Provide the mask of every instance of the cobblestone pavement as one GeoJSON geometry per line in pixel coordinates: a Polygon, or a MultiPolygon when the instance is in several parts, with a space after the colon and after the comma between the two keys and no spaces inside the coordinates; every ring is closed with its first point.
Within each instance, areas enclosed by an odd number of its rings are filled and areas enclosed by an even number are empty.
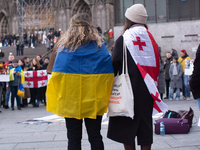
{"type": "MultiPolygon", "coordinates": [[[[15,109],[15,111],[11,111],[11,109],[7,109],[1,108],[2,112],[0,115],[0,150],[4,150],[8,149],[9,150],[26,149],[31,150],[35,149],[40,150],[54,150],[58,149],[62,150],[66,149],[67,145],[67,141],[65,123],[56,123],[47,125],[21,124],[17,123],[19,122],[36,118],[39,118],[51,115],[55,115],[54,114],[47,112],[42,103],[39,108],[34,108],[29,105],[29,106],[20,110],[15,109]]],[[[159,135],[153,134],[154,142],[152,146],[152,150],[196,150],[200,149],[200,128],[195,123],[188,134],[177,134],[165,135],[163,138],[159,135]]],[[[195,100],[185,101],[182,100],[178,101],[174,101],[164,100],[169,107],[169,109],[177,111],[181,109],[189,110],[189,107],[192,107],[195,113],[196,119],[194,116],[193,122],[198,121],[200,114],[195,100]]],[[[123,150],[123,147],[121,143],[114,142],[106,137],[107,131],[107,122],[105,119],[102,125],[102,131],[103,139],[105,147],[105,150],[123,150]]],[[[83,131],[82,150],[90,150],[90,145],[88,141],[86,131],[85,126],[83,131]]],[[[139,147],[136,148],[139,149],[139,147]]]]}

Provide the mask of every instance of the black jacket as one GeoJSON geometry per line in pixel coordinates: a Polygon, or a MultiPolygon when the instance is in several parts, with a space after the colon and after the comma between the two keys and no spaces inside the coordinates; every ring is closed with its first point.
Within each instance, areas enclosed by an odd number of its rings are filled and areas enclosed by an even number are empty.
{"type": "Polygon", "coordinates": [[[200,98],[200,44],[199,46],[196,53],[196,58],[194,62],[194,69],[193,73],[191,77],[190,83],[190,87],[193,94],[194,99],[200,98]]]}
{"type": "Polygon", "coordinates": [[[170,78],[169,73],[169,69],[171,64],[171,60],[172,62],[173,60],[172,56],[171,58],[166,58],[165,62],[167,63],[164,65],[165,75],[165,80],[169,80],[170,78]]]}

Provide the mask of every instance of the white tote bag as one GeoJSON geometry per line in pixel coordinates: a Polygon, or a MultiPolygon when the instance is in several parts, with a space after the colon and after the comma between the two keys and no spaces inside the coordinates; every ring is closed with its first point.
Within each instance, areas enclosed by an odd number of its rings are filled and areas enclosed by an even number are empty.
{"type": "Polygon", "coordinates": [[[108,116],[124,116],[129,117],[133,119],[134,115],[134,101],[132,88],[130,80],[128,73],[127,60],[127,51],[126,46],[124,40],[123,42],[123,60],[122,73],[121,75],[117,74],[117,76],[115,76],[113,83],[111,96],[110,98],[108,110],[108,116]],[[126,66],[126,74],[125,72],[125,68],[126,66]],[[124,64],[125,61],[125,65],[124,64]]]}

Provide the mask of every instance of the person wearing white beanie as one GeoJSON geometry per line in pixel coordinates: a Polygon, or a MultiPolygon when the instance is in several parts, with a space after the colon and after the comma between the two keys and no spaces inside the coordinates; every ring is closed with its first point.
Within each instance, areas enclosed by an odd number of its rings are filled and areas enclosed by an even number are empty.
{"type": "MultiPolygon", "coordinates": [[[[113,64],[114,70],[115,75],[122,73],[123,59],[123,51],[128,50],[127,51],[127,60],[128,72],[132,88],[134,100],[133,99],[134,105],[134,119],[127,117],[117,116],[113,117],[109,117],[108,133],[107,137],[113,140],[124,144],[125,150],[135,150],[135,139],[137,136],[138,145],[140,145],[142,150],[150,150],[153,142],[153,136],[152,115],[154,106],[154,99],[147,85],[146,80],[142,77],[142,73],[149,73],[151,77],[152,71],[155,78],[150,81],[154,82],[158,78],[159,72],[159,61],[156,62],[155,70],[153,69],[145,70],[145,66],[152,66],[148,63],[154,60],[159,60],[158,47],[150,32],[149,32],[146,24],[148,16],[145,7],[141,4],[135,4],[126,10],[125,15],[124,34],[122,35],[116,40],[111,59],[113,64]],[[145,64],[143,69],[144,72],[141,73],[141,69],[140,64],[145,64]],[[126,45],[126,49],[124,50],[124,42],[126,45]],[[154,48],[152,48],[152,43],[154,43],[154,48]],[[153,58],[151,54],[155,54],[153,58]]],[[[157,89],[156,85],[153,86],[157,89]]]]}
{"type": "Polygon", "coordinates": [[[133,5],[129,8],[126,10],[125,17],[131,21],[135,23],[144,24],[146,24],[147,18],[148,17],[145,7],[141,4],[136,4],[134,5],[133,5]]]}

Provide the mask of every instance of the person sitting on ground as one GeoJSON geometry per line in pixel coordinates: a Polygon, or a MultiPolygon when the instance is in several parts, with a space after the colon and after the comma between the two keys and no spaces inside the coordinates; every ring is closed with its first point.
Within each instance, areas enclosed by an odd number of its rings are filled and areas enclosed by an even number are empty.
{"type": "Polygon", "coordinates": [[[0,48],[0,58],[3,58],[5,54],[4,53],[0,48]]]}

